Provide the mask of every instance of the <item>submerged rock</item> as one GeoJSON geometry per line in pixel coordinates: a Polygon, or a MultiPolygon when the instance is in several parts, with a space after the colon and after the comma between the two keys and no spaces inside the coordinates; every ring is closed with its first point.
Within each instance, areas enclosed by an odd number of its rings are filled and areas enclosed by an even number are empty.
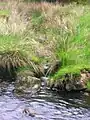
{"type": "Polygon", "coordinates": [[[14,91],[18,94],[27,94],[32,95],[39,91],[41,86],[41,80],[40,79],[33,76],[30,76],[26,73],[22,74],[19,74],[17,77],[17,79],[15,83],[15,90],[14,91]]]}
{"type": "Polygon", "coordinates": [[[29,108],[25,108],[23,111],[24,114],[32,117],[35,117],[36,113],[35,111],[29,108]]]}

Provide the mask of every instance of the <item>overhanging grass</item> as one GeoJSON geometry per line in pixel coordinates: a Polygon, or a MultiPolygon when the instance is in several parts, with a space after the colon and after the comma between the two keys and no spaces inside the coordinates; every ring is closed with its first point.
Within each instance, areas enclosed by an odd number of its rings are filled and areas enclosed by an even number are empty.
{"type": "Polygon", "coordinates": [[[24,52],[23,51],[20,47],[20,43],[21,37],[17,35],[0,35],[0,67],[4,69],[8,69],[6,70],[11,72],[12,70],[10,69],[14,69],[17,68],[21,66],[26,66],[27,62],[28,62],[26,56],[24,56],[24,52]]]}
{"type": "Polygon", "coordinates": [[[61,68],[53,77],[53,79],[57,79],[61,77],[62,76],[64,76],[66,74],[76,74],[80,75],[80,71],[84,69],[89,69],[90,67],[90,63],[89,65],[83,64],[82,65],[80,64],[78,65],[72,65],[61,68]]]}
{"type": "Polygon", "coordinates": [[[21,36],[17,35],[0,35],[0,67],[7,70],[7,71],[11,72],[13,70],[11,69],[16,70],[20,68],[18,67],[22,68],[20,69],[21,71],[23,67],[24,70],[27,70],[27,68],[31,70],[35,70],[37,69],[35,64],[39,64],[41,60],[41,59],[34,55],[34,53],[32,56],[33,51],[31,50],[30,43],[27,44],[27,42],[23,40],[21,36]]]}

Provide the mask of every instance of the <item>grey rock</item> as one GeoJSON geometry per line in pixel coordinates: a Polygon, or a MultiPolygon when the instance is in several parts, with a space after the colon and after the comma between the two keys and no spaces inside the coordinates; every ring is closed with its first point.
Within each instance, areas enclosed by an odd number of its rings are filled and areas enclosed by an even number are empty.
{"type": "Polygon", "coordinates": [[[26,75],[21,75],[17,77],[17,79],[15,83],[15,90],[13,90],[17,93],[24,94],[28,94],[32,95],[39,91],[41,86],[41,80],[38,78],[32,76],[28,76],[25,74],[26,75]]]}

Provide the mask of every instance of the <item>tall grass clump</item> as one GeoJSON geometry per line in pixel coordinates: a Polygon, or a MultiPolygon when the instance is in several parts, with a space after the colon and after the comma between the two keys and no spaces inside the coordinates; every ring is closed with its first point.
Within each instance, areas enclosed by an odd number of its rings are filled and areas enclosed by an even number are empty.
{"type": "Polygon", "coordinates": [[[24,53],[22,49],[20,47],[20,43],[19,45],[20,41],[20,37],[16,35],[0,35],[0,70],[2,68],[4,71],[5,69],[10,72],[13,70],[17,69],[19,67],[28,65],[27,64],[27,60],[25,56],[24,57],[24,53]]]}
{"type": "Polygon", "coordinates": [[[89,40],[90,32],[90,24],[89,22],[90,18],[90,14],[88,13],[86,14],[85,15],[80,17],[78,22],[77,23],[75,28],[75,32],[72,34],[68,32],[66,32],[62,30],[62,34],[63,36],[59,42],[59,45],[57,46],[57,50],[56,52],[57,56],[61,61],[62,65],[60,69],[55,75],[54,77],[57,79],[61,75],[63,75],[67,73],[80,73],[80,70],[85,68],[89,68],[90,66],[90,48],[89,50],[90,42],[90,38],[89,40]]]}

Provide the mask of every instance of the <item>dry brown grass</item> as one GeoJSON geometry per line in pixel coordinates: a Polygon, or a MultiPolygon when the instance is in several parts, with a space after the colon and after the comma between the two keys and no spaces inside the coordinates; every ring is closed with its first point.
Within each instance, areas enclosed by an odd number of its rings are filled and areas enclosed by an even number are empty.
{"type": "Polygon", "coordinates": [[[9,52],[1,53],[0,56],[0,67],[4,69],[8,69],[6,70],[10,71],[10,69],[15,69],[22,66],[26,66],[28,64],[27,59],[22,55],[23,54],[18,51],[7,51],[9,52]]]}

